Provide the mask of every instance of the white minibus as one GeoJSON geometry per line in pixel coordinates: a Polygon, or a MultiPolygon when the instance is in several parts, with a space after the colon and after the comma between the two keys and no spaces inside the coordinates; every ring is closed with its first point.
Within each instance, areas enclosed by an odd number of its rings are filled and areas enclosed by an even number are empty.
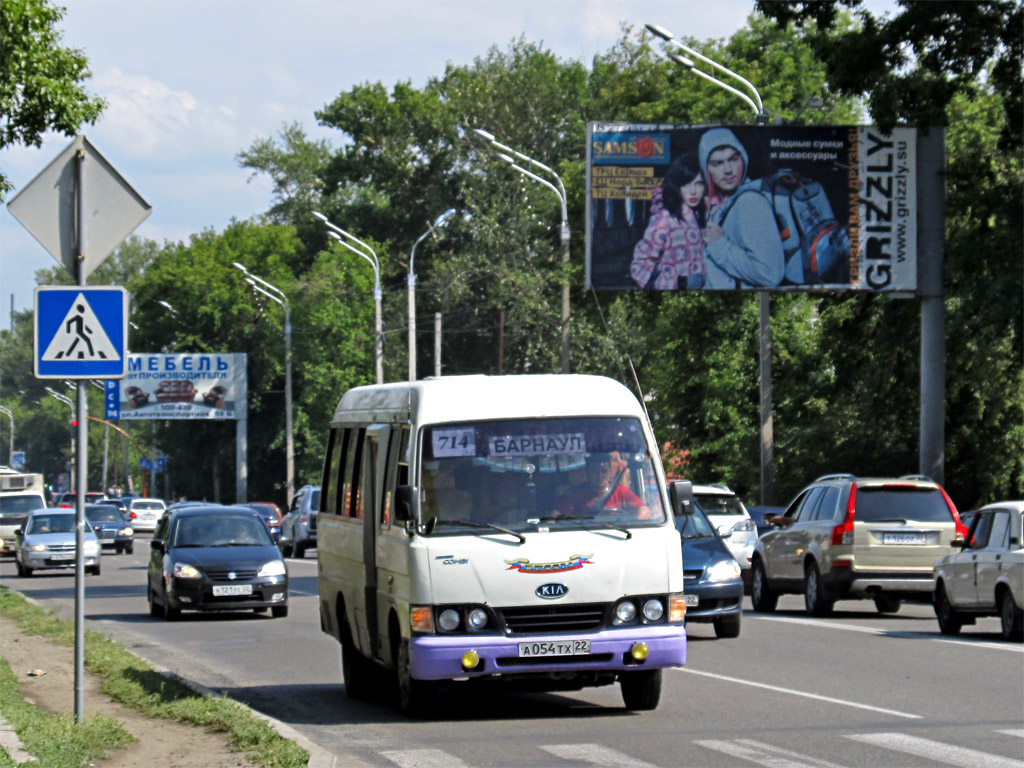
{"type": "Polygon", "coordinates": [[[342,396],[332,420],[321,485],[318,529],[320,628],[340,641],[345,688],[350,697],[370,694],[384,669],[397,682],[399,706],[407,715],[424,711],[438,685],[473,684],[519,685],[534,690],[574,690],[618,682],[628,710],[654,709],[660,698],[663,669],[686,663],[681,543],[671,515],[689,511],[689,482],[667,489],[656,442],[641,404],[625,386],[605,377],[581,375],[471,375],[354,388],[342,396]]]}

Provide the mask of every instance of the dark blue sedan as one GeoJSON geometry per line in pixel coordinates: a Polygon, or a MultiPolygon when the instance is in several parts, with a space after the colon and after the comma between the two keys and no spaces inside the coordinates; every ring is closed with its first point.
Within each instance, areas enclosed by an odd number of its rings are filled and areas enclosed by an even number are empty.
{"type": "Polygon", "coordinates": [[[739,636],[741,627],[743,587],[741,568],[712,524],[696,505],[691,505],[693,513],[678,516],[675,523],[681,538],[684,575],[684,597],[686,601],[686,622],[713,623],[717,638],[734,638],[739,636]]]}
{"type": "Polygon", "coordinates": [[[237,503],[231,506],[254,510],[263,519],[268,529],[275,544],[277,544],[281,533],[281,527],[280,518],[269,506],[256,504],[237,503]]]}
{"type": "Polygon", "coordinates": [[[200,505],[169,511],[160,521],[151,542],[147,595],[151,616],[177,619],[183,610],[208,611],[270,610],[275,618],[288,616],[288,576],[286,566],[261,516],[254,511],[243,507],[200,505]]]}

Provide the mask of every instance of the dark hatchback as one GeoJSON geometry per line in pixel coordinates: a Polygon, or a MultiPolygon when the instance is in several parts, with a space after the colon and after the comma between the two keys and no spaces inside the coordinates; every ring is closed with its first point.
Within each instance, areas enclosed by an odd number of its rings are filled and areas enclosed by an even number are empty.
{"type": "Polygon", "coordinates": [[[276,619],[288,615],[288,577],[285,564],[261,516],[248,508],[213,505],[196,505],[169,511],[158,524],[151,543],[147,596],[151,616],[178,619],[182,610],[213,611],[270,610],[276,619]]]}
{"type": "Polygon", "coordinates": [[[275,545],[277,544],[281,534],[280,516],[273,511],[269,506],[256,503],[237,503],[231,506],[238,508],[250,509],[256,512],[264,521],[275,545]]]}
{"type": "Polygon", "coordinates": [[[676,516],[676,526],[681,536],[684,577],[684,597],[686,601],[686,623],[713,623],[716,637],[723,638],[734,638],[740,635],[742,612],[742,600],[744,589],[740,566],[710,521],[696,505],[691,505],[692,513],[676,516]]]}
{"type": "Polygon", "coordinates": [[[114,549],[117,554],[124,552],[133,554],[134,532],[125,516],[114,506],[106,504],[86,504],[85,509],[85,517],[91,524],[102,548],[114,549]]]}

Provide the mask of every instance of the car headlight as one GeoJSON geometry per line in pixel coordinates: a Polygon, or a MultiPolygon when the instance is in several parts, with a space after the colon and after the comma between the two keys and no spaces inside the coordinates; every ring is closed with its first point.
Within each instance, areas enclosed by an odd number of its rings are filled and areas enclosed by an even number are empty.
{"type": "Polygon", "coordinates": [[[636,617],[637,611],[636,606],[631,600],[625,600],[617,604],[615,611],[615,624],[624,624],[632,622],[636,617]]]}
{"type": "Polygon", "coordinates": [[[664,614],[664,607],[662,601],[655,598],[651,598],[644,603],[643,610],[644,617],[649,621],[657,621],[661,619],[664,614]]]}
{"type": "Polygon", "coordinates": [[[100,544],[98,540],[89,540],[84,542],[84,552],[97,552],[100,548],[100,544]]]}
{"type": "Polygon", "coordinates": [[[258,577],[282,576],[286,575],[286,567],[283,560],[275,560],[267,563],[262,567],[258,573],[258,577]]]}
{"type": "Polygon", "coordinates": [[[481,608],[474,608],[469,613],[467,623],[471,629],[478,630],[485,628],[488,623],[488,616],[486,611],[481,608]]]}
{"type": "Polygon", "coordinates": [[[440,614],[438,618],[438,624],[443,631],[453,631],[459,627],[460,621],[459,613],[453,609],[445,609],[440,614]]]}
{"type": "Polygon", "coordinates": [[[38,552],[43,552],[47,551],[47,545],[43,544],[33,544],[35,545],[30,545],[25,548],[29,551],[38,552]]]}
{"type": "Polygon", "coordinates": [[[121,535],[126,536],[133,536],[134,532],[134,531],[131,527],[127,527],[123,529],[122,529],[120,533],[121,535]]]}
{"type": "Polygon", "coordinates": [[[734,559],[730,559],[718,561],[707,569],[708,582],[720,582],[740,578],[741,574],[741,570],[738,562],[734,559]]]}
{"type": "Polygon", "coordinates": [[[200,571],[190,564],[178,563],[174,563],[173,575],[178,578],[190,579],[201,578],[202,575],[200,571]]]}

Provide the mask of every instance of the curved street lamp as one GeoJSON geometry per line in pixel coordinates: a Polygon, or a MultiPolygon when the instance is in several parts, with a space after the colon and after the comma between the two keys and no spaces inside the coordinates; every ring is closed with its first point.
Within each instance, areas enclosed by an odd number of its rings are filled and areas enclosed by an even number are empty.
{"type": "Polygon", "coordinates": [[[560,236],[562,247],[562,260],[565,273],[563,277],[562,294],[561,333],[561,373],[568,373],[570,369],[570,333],[569,329],[570,311],[570,288],[567,268],[569,261],[570,234],[567,211],[567,197],[564,185],[558,174],[550,167],[512,148],[497,141],[494,135],[482,129],[472,129],[475,133],[487,141],[491,146],[509,154],[496,153],[497,157],[520,173],[548,187],[558,196],[561,208],[561,217],[560,236]],[[550,182],[516,163],[513,156],[536,167],[553,177],[558,184],[557,188],[550,182]]]}
{"type": "Polygon", "coordinates": [[[290,507],[295,491],[293,409],[292,372],[292,328],[290,320],[290,304],[284,292],[276,286],[248,271],[246,267],[238,262],[233,262],[232,266],[244,273],[246,282],[257,292],[282,306],[285,313],[284,331],[285,341],[285,375],[286,459],[286,502],[290,507]]]}
{"type": "Polygon", "coordinates": [[[416,247],[428,236],[434,233],[436,229],[443,228],[456,212],[455,208],[450,208],[435,219],[428,229],[415,242],[411,250],[407,286],[408,284],[408,348],[409,382],[416,381],[416,326],[415,293],[416,275],[414,269],[414,262],[416,247]]]}
{"type": "Polygon", "coordinates": [[[370,246],[355,236],[332,223],[320,212],[314,210],[313,215],[331,230],[328,235],[370,263],[374,271],[375,283],[373,295],[375,304],[375,364],[377,384],[383,383],[383,338],[382,315],[382,293],[380,281],[380,269],[378,257],[370,246]],[[363,250],[353,247],[343,236],[360,246],[363,250]]]}
{"type": "Polygon", "coordinates": [[[4,414],[9,418],[10,422],[9,449],[9,465],[13,467],[14,443],[15,423],[12,411],[4,406],[0,406],[0,413],[4,414]]]}

